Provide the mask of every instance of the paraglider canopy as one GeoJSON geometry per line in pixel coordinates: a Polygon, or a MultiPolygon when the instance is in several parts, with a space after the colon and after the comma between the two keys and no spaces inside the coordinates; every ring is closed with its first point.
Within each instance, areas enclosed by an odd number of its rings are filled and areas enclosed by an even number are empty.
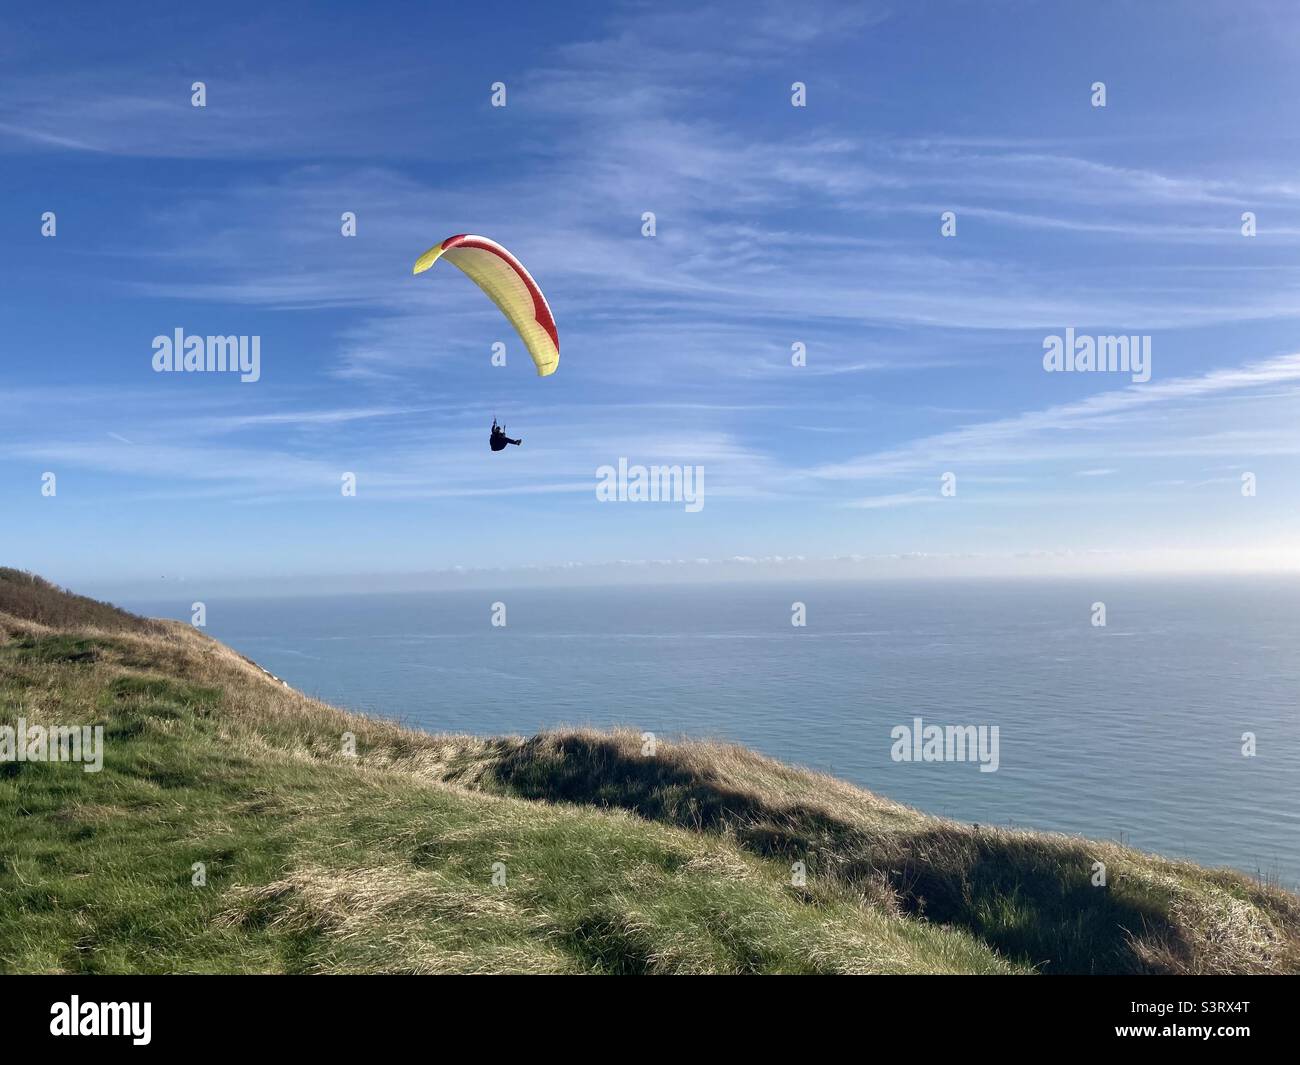
{"type": "Polygon", "coordinates": [[[532,277],[516,257],[501,245],[486,237],[461,233],[448,238],[424,253],[415,263],[413,273],[418,275],[429,269],[441,258],[449,260],[473,280],[492,300],[516,329],[537,368],[539,376],[548,376],[557,369],[559,358],[559,341],[554,319],[546,299],[532,277]]]}

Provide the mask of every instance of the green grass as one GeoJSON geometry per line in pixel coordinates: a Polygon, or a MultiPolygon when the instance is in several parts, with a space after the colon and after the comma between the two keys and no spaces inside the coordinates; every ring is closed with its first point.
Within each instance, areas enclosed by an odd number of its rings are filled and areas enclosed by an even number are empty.
{"type": "Polygon", "coordinates": [[[297,727],[271,728],[269,746],[224,715],[226,694],[220,686],[130,668],[144,650],[115,638],[79,638],[94,654],[68,656],[66,636],[28,634],[0,646],[1,718],[10,724],[25,701],[28,720],[103,723],[107,748],[102,772],[89,774],[74,764],[9,763],[0,784],[0,970],[14,972],[1006,972],[1014,969],[973,937],[877,911],[833,884],[812,893],[791,888],[786,870],[722,840],[616,813],[551,806],[447,786],[398,769],[313,757],[281,743],[325,736],[297,727]],[[195,862],[206,866],[206,885],[191,883],[195,862]],[[493,864],[504,863],[505,883],[493,884],[493,864]]]}
{"type": "Polygon", "coordinates": [[[772,762],[744,749],[683,741],[644,757],[635,734],[576,731],[524,739],[426,735],[315,703],[186,625],[125,620],[41,593],[39,616],[63,619],[57,628],[33,617],[0,612],[0,723],[103,724],[106,750],[99,774],[70,763],[0,762],[0,972],[412,972],[733,973],[1296,972],[1300,901],[1275,887],[1102,843],[1037,833],[982,829],[928,816],[835,780],[772,762]],[[1109,886],[1091,886],[1092,861],[1107,862],[1109,886]],[[808,867],[806,885],[791,883],[796,860],[808,867]],[[195,862],[204,864],[206,883],[193,884],[195,862]]]}
{"type": "Polygon", "coordinates": [[[815,856],[826,876],[848,889],[871,893],[900,912],[969,931],[1007,957],[1047,973],[1296,972],[1300,903],[1295,896],[1229,871],[1210,872],[1189,863],[1169,861],[1111,844],[1045,833],[982,828],[925,815],[834,780],[792,769],[741,748],[682,742],[647,759],[636,734],[572,731],[499,744],[484,776],[491,788],[536,800],[593,804],[632,810],[647,818],[727,836],[754,853],[787,861],[815,856]],[[1094,885],[1094,862],[1106,864],[1107,885],[1094,885]]]}

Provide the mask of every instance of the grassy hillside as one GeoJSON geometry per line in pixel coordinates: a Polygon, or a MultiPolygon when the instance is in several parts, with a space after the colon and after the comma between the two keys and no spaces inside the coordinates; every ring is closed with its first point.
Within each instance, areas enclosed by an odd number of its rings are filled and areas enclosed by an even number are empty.
{"type": "Polygon", "coordinates": [[[339,711],[292,690],[234,652],[183,624],[146,621],[10,570],[0,570],[0,723],[103,724],[106,732],[103,771],[90,774],[74,763],[0,762],[0,972],[820,972],[825,973],[1300,972],[1300,899],[1237,874],[1168,861],[1110,844],[1028,832],[980,829],[922,814],[838,781],[785,766],[740,748],[700,743],[663,744],[648,758],[632,733],[563,732],[526,739],[432,736],[339,711]],[[1095,860],[1107,863],[1108,887],[1090,883],[1095,860]],[[792,886],[790,865],[806,862],[807,885],[792,886]],[[207,883],[195,885],[195,863],[203,863],[207,883]]]}

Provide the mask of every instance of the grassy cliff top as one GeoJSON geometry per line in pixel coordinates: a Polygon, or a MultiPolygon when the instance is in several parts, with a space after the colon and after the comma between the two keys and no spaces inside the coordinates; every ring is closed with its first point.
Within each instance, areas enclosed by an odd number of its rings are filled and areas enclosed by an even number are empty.
{"type": "Polygon", "coordinates": [[[69,762],[0,761],[0,972],[355,972],[1300,973],[1300,898],[1240,874],[1156,857],[1113,844],[1037,832],[979,828],[923,814],[833,778],[790,767],[732,745],[662,741],[649,757],[634,732],[555,731],[527,739],[432,735],[338,710],[293,690],[230,649],[183,624],[142,619],[17,571],[0,569],[0,725],[103,725],[102,771],[69,762]],[[1092,886],[1096,861],[1106,863],[1107,886],[1092,886]],[[805,863],[806,884],[792,884],[793,863],[805,863]]]}

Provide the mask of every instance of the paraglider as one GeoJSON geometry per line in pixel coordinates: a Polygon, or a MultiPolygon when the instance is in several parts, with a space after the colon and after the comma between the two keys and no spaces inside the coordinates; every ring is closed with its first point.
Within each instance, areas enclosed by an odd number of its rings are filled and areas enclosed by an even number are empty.
{"type": "Polygon", "coordinates": [[[539,376],[547,376],[555,372],[559,361],[559,341],[554,319],[547,301],[533,278],[519,261],[502,245],[482,236],[462,234],[450,237],[426,251],[415,263],[413,273],[418,275],[428,270],[441,258],[446,258],[472,279],[495,303],[519,334],[535,365],[539,376]]]}
{"type": "MultiPolygon", "coordinates": [[[[413,273],[417,275],[428,270],[442,257],[450,261],[475,282],[499,308],[518,333],[535,365],[539,376],[547,376],[555,372],[559,359],[558,333],[551,310],[539,287],[520,261],[503,246],[481,235],[460,234],[448,238],[426,251],[415,263],[413,273]]],[[[494,452],[502,450],[509,444],[521,445],[521,440],[507,438],[494,419],[489,445],[494,452]]]]}
{"type": "Polygon", "coordinates": [[[504,450],[506,446],[512,444],[518,446],[522,445],[522,440],[509,438],[505,433],[503,428],[498,425],[494,416],[490,439],[490,447],[493,452],[504,450]]]}

